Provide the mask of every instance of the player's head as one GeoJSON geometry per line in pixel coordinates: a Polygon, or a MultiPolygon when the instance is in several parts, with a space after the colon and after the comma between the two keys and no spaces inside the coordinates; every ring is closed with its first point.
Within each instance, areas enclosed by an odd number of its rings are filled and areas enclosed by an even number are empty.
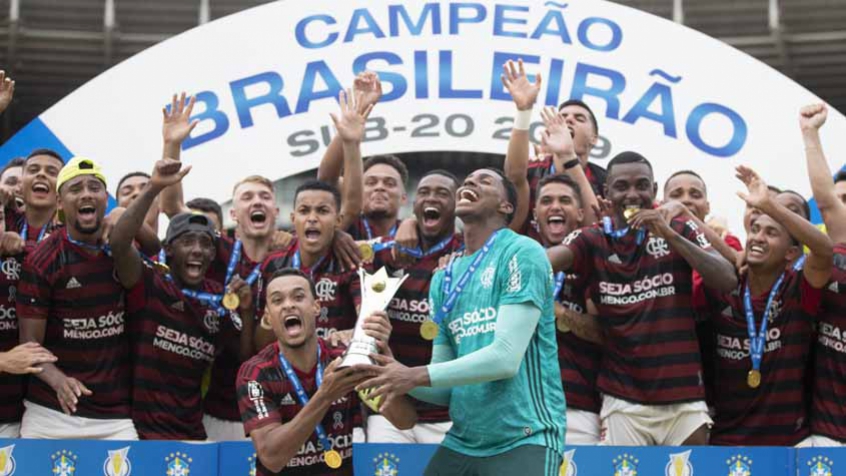
{"type": "Polygon", "coordinates": [[[22,194],[22,182],[23,166],[26,160],[20,156],[9,161],[0,172],[0,188],[6,195],[15,199],[16,205],[20,208],[24,206],[22,194]]]}
{"type": "MultiPolygon", "coordinates": [[[[750,230],[752,221],[754,218],[760,214],[759,210],[746,204],[744,212],[744,216],[743,221],[744,229],[748,234],[750,230]]],[[[774,199],[781,193],[781,189],[772,185],[768,185],[768,193],[770,198],[774,199]]]]}
{"type": "Polygon", "coordinates": [[[478,169],[467,176],[456,193],[456,215],[466,223],[498,219],[503,221],[505,226],[509,223],[516,207],[517,193],[514,185],[501,170],[493,168],[478,169]]]}
{"type": "Polygon", "coordinates": [[[333,240],[335,227],[340,224],[340,218],[341,196],[337,189],[328,183],[316,180],[310,180],[299,186],[295,191],[293,211],[291,213],[291,219],[297,235],[300,248],[310,253],[321,254],[330,248],[333,240]]]}
{"type": "Polygon", "coordinates": [[[549,246],[561,243],[568,234],[581,226],[584,215],[579,186],[573,179],[565,175],[550,175],[543,178],[538,185],[536,195],[536,201],[534,209],[534,219],[537,224],[539,233],[545,245],[549,246]]]}
{"type": "Polygon", "coordinates": [[[300,270],[295,268],[285,268],[275,272],[268,281],[266,293],[267,298],[263,318],[263,325],[271,327],[280,345],[290,348],[299,348],[311,340],[316,338],[316,318],[320,312],[320,303],[316,298],[315,285],[311,278],[300,270]]]}
{"type": "Polygon", "coordinates": [[[174,216],[170,221],[163,245],[167,256],[167,262],[177,280],[188,287],[196,288],[202,284],[208,269],[215,255],[215,247],[216,231],[212,222],[207,216],[199,213],[185,212],[174,216]]]}
{"type": "Polygon", "coordinates": [[[627,151],[619,154],[610,161],[607,167],[607,178],[605,196],[612,204],[619,218],[623,219],[623,209],[630,208],[648,209],[652,208],[657,192],[657,185],[654,181],[652,166],[646,158],[635,152],[627,151]]]}
{"type": "Polygon", "coordinates": [[[440,237],[453,232],[455,227],[455,197],[459,181],[453,174],[445,170],[437,169],[427,172],[420,180],[416,188],[413,210],[423,237],[428,238],[440,237]]]}
{"type": "Polygon", "coordinates": [[[835,190],[836,196],[840,199],[842,203],[846,204],[846,170],[841,170],[836,173],[834,177],[835,186],[835,190]]]}
{"type": "Polygon", "coordinates": [[[101,170],[100,166],[91,159],[76,157],[63,167],[58,175],[56,183],[58,191],[58,205],[67,226],[84,235],[91,235],[97,233],[102,227],[108,200],[108,194],[106,186],[106,179],[101,170]]]}
{"type": "Polygon", "coordinates": [[[792,190],[784,190],[775,197],[777,202],[794,213],[802,217],[806,220],[810,221],[810,206],[807,200],[800,194],[792,190]]]}
{"type": "Polygon", "coordinates": [[[588,105],[581,101],[572,99],[562,103],[559,107],[559,113],[565,120],[573,138],[574,146],[576,154],[585,162],[591,150],[595,145],[598,139],[598,125],[596,117],[588,105]]]}
{"type": "Polygon", "coordinates": [[[232,204],[230,211],[230,218],[235,222],[239,234],[242,238],[259,239],[267,238],[275,232],[276,226],[276,219],[279,212],[276,202],[273,184],[269,179],[256,175],[245,177],[233,187],[232,204]]]}
{"type": "Polygon", "coordinates": [[[746,255],[747,262],[752,270],[756,270],[773,272],[782,270],[800,256],[802,252],[801,245],[789,233],[786,228],[768,215],[757,213],[753,217],[747,238],[746,255]]]}
{"type": "Polygon", "coordinates": [[[219,232],[223,229],[223,214],[220,205],[215,201],[208,198],[198,197],[189,201],[184,205],[193,212],[201,213],[210,219],[216,231],[219,232]]]}
{"type": "Polygon", "coordinates": [[[390,218],[396,218],[402,205],[407,201],[406,186],[408,179],[408,171],[406,166],[398,157],[391,155],[381,155],[368,158],[363,165],[363,212],[366,217],[375,219],[390,218]]]}
{"type": "Polygon", "coordinates": [[[25,160],[22,176],[22,191],[24,201],[28,207],[40,209],[55,209],[57,202],[57,179],[60,171],[64,166],[64,161],[58,153],[49,149],[36,149],[25,160]]]}
{"type": "Polygon", "coordinates": [[[126,208],[139,196],[150,179],[150,175],[144,172],[136,171],[138,172],[131,172],[122,177],[118,183],[116,191],[116,198],[118,206],[126,208]]]}
{"type": "Polygon", "coordinates": [[[663,197],[665,201],[674,200],[678,201],[685,205],[697,218],[704,221],[710,212],[710,204],[708,200],[706,184],[700,175],[693,171],[689,170],[683,170],[674,173],[668,178],[664,185],[663,197]]]}

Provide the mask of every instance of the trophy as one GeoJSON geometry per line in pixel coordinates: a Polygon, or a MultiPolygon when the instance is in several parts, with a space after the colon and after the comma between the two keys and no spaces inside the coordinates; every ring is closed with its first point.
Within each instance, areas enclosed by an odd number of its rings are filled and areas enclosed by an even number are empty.
{"type": "Polygon", "coordinates": [[[360,364],[373,364],[369,354],[378,353],[376,339],[366,335],[362,327],[364,319],[375,311],[382,311],[386,309],[391,300],[407,277],[407,275],[397,278],[389,277],[386,268],[382,267],[374,274],[369,274],[359,267],[359,273],[361,285],[361,302],[359,314],[353,333],[352,339],[339,367],[345,367],[360,364]]]}

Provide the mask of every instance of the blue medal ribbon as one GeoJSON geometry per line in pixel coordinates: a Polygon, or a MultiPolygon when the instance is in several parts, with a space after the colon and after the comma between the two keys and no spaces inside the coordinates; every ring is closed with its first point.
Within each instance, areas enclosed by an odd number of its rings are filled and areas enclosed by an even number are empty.
{"type": "Polygon", "coordinates": [[[560,272],[555,275],[555,284],[553,298],[554,301],[559,301],[559,295],[563,287],[565,281],[566,275],[564,272],[560,272]]]}
{"type": "MultiPolygon", "coordinates": [[[[319,268],[319,267],[325,259],[327,255],[324,254],[310,269],[302,270],[308,273],[311,278],[314,279],[314,271],[319,268]]],[[[301,270],[301,260],[299,248],[292,258],[292,267],[301,270]]]]}
{"type": "Polygon", "coordinates": [[[744,307],[747,324],[747,328],[750,341],[750,355],[753,370],[759,371],[763,357],[770,311],[775,297],[777,295],[785,277],[785,273],[782,273],[771,289],[768,298],[762,319],[760,328],[756,333],[754,311],[751,300],[751,294],[748,282],[746,284],[744,294],[744,307]]]}
{"type": "Polygon", "coordinates": [[[157,262],[161,264],[166,265],[166,253],[163,247],[158,253],[157,262]]]}
{"type": "MultiPolygon", "coordinates": [[[[296,375],[290,363],[286,360],[281,351],[279,354],[279,361],[288,379],[294,387],[298,399],[303,407],[307,405],[309,398],[304,389],[300,381],[296,375]]],[[[325,452],[332,450],[332,445],[321,423],[318,423],[315,428],[315,431],[325,452]]],[[[317,356],[316,381],[318,389],[322,385],[323,377],[323,367],[321,361],[321,353],[319,344],[318,343],[317,356]]]]}
{"type": "Polygon", "coordinates": [[[69,233],[66,233],[66,236],[69,242],[79,247],[85,248],[94,251],[103,251],[106,255],[111,256],[111,247],[107,244],[97,245],[93,245],[76,240],[71,237],[69,233]]]}
{"type": "Polygon", "coordinates": [[[451,312],[464,288],[481,263],[490,251],[500,230],[496,230],[488,239],[476,256],[468,268],[459,279],[454,288],[450,290],[455,259],[451,260],[445,271],[442,291],[447,294],[447,298],[441,307],[437,310],[433,319],[432,319],[435,324],[439,325],[446,315],[451,312]]]}
{"type": "MultiPolygon", "coordinates": [[[[48,228],[48,224],[45,224],[41,229],[38,235],[36,243],[40,243],[44,237],[48,228]]],[[[27,241],[28,237],[28,224],[25,220],[21,232],[21,234],[25,242],[27,241]]]]}
{"type": "MultiPolygon", "coordinates": [[[[618,239],[624,236],[629,233],[630,229],[628,226],[622,229],[614,230],[610,217],[606,216],[602,218],[603,230],[605,234],[609,236],[613,239],[618,239]]],[[[637,230],[636,243],[639,247],[641,245],[645,237],[645,230],[641,228],[637,230]]]]}
{"type": "MultiPolygon", "coordinates": [[[[366,218],[362,218],[363,226],[364,226],[368,241],[374,239],[371,226],[366,218]]],[[[397,230],[397,226],[395,223],[394,225],[387,235],[388,237],[393,238],[396,234],[397,230]]]]}
{"type": "MultiPolygon", "coordinates": [[[[452,241],[453,237],[450,236],[437,244],[424,253],[421,247],[409,248],[401,246],[397,246],[398,251],[402,253],[413,257],[419,259],[435,254],[441,251],[452,241]]],[[[375,246],[373,251],[376,251],[375,246]]]]}

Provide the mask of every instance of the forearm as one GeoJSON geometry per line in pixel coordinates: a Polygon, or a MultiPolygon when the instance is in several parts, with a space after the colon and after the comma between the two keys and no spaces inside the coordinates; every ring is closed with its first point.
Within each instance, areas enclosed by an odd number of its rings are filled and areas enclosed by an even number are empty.
{"type": "MultiPolygon", "coordinates": [[[[136,236],[147,238],[151,238],[143,233],[140,233],[144,224],[147,213],[160,191],[148,184],[137,198],[127,208],[125,212],[121,215],[110,234],[110,244],[114,257],[128,253],[136,236]]],[[[150,229],[147,233],[149,236],[150,229]]]]}
{"type": "Polygon", "coordinates": [[[382,405],[378,412],[389,421],[397,428],[401,430],[413,428],[417,421],[417,413],[415,408],[411,401],[406,396],[402,396],[392,401],[390,405],[382,405]]]}
{"type": "MultiPolygon", "coordinates": [[[[436,405],[448,407],[451,399],[451,389],[447,388],[431,388],[428,373],[427,367],[421,367],[425,373],[418,376],[420,386],[413,389],[408,394],[421,401],[436,405]]],[[[450,361],[455,359],[455,354],[451,346],[447,344],[434,344],[430,361],[430,365],[450,361]]]]}
{"type": "Polygon", "coordinates": [[[359,216],[362,209],[363,201],[363,166],[361,158],[360,142],[343,143],[344,167],[344,181],[342,207],[342,216],[341,229],[346,230],[359,216]]]}
{"type": "Polygon", "coordinates": [[[549,248],[546,250],[547,256],[554,272],[568,271],[573,265],[575,256],[571,250],[566,245],[558,245],[549,248]]]}
{"type": "Polygon", "coordinates": [[[316,427],[322,420],[329,408],[331,402],[321,396],[319,391],[296,415],[291,421],[261,434],[261,437],[252,436],[259,457],[263,465],[275,473],[281,471],[296,454],[314,432],[316,427]]]}
{"type": "Polygon", "coordinates": [[[818,131],[816,129],[803,131],[803,139],[805,150],[807,167],[813,194],[818,206],[821,211],[831,208],[840,208],[844,206],[837,197],[834,188],[834,184],[832,178],[832,172],[829,167],[823,151],[818,131]]]}
{"type": "Polygon", "coordinates": [[[792,237],[801,243],[807,246],[816,257],[828,262],[830,266],[833,253],[833,246],[830,238],[807,220],[778,203],[772,200],[761,206],[761,212],[766,214],[784,226],[792,237]]]}
{"type": "Polygon", "coordinates": [[[555,309],[556,318],[565,324],[572,333],[583,340],[601,345],[604,343],[604,334],[597,317],[586,313],[581,313],[565,307],[559,303],[555,302],[555,309]]]}
{"type": "Polygon", "coordinates": [[[738,253],[735,249],[728,245],[723,238],[719,235],[709,226],[697,217],[688,211],[687,217],[692,220],[699,228],[699,229],[717,252],[723,257],[731,263],[737,263],[738,253]]]}
{"type": "Polygon", "coordinates": [[[677,233],[672,229],[667,241],[671,248],[680,254],[694,270],[699,272],[707,286],[722,292],[728,292],[736,288],[737,280],[734,265],[718,254],[706,251],[677,233]]]}
{"type": "MultiPolygon", "coordinates": [[[[564,170],[564,174],[570,176],[578,185],[580,189],[580,193],[581,205],[583,210],[584,216],[583,224],[588,225],[599,221],[595,210],[599,210],[599,203],[597,198],[594,193],[593,188],[586,175],[583,167],[580,165],[564,170]]],[[[579,159],[575,154],[572,158],[566,160],[579,159]]]]}
{"type": "Polygon", "coordinates": [[[318,180],[326,182],[337,187],[339,178],[341,176],[344,160],[343,144],[341,138],[336,134],[331,141],[324,154],[318,168],[318,180]]]}
{"type": "Polygon", "coordinates": [[[142,253],[147,256],[155,256],[161,249],[161,243],[155,230],[151,228],[145,217],[145,220],[135,237],[142,253]]]}

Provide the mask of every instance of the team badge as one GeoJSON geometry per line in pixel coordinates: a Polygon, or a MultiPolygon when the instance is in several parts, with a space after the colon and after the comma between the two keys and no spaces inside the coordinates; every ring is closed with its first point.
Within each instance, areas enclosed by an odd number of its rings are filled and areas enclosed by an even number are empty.
{"type": "Polygon", "coordinates": [[[483,272],[480,277],[480,283],[483,288],[488,289],[493,285],[495,274],[495,268],[492,266],[488,266],[483,272]]]}
{"type": "Polygon", "coordinates": [[[380,453],[377,457],[373,459],[374,467],[374,476],[397,476],[399,473],[399,466],[400,458],[391,453],[380,453]]]}
{"type": "Polygon", "coordinates": [[[578,470],[576,463],[574,460],[575,449],[564,452],[564,457],[563,462],[560,468],[559,475],[562,476],[577,476],[578,470]]]}
{"type": "Polygon", "coordinates": [[[753,462],[751,458],[741,455],[735,455],[728,459],[726,462],[728,466],[728,476],[751,476],[752,472],[751,468],[753,462]]]}
{"type": "Polygon", "coordinates": [[[693,476],[694,472],[693,467],[689,460],[692,449],[684,452],[669,455],[669,461],[665,468],[665,476],[693,476]]]}
{"type": "Polygon", "coordinates": [[[651,255],[654,259],[658,259],[670,255],[670,251],[669,246],[665,239],[663,238],[652,236],[647,243],[646,248],[647,253],[651,255]]]}
{"type": "Polygon", "coordinates": [[[616,457],[612,460],[615,469],[614,476],[638,476],[637,465],[639,464],[639,460],[632,455],[627,454],[623,454],[616,457]]]}
{"type": "Polygon", "coordinates": [[[257,472],[256,466],[257,456],[257,455],[258,454],[254,453],[249,457],[247,459],[249,466],[249,470],[248,475],[251,476],[256,476],[257,472]]]}
{"type": "Polygon", "coordinates": [[[103,468],[105,476],[129,476],[131,473],[131,463],[127,456],[130,448],[129,446],[120,449],[108,451],[108,456],[104,462],[103,468]]]}
{"type": "Polygon", "coordinates": [[[329,279],[324,277],[316,283],[315,288],[317,294],[318,300],[322,302],[326,302],[334,300],[335,298],[337,283],[329,279]]]}
{"type": "Polygon", "coordinates": [[[72,451],[66,450],[62,450],[54,453],[51,458],[53,462],[52,471],[53,476],[74,476],[76,473],[76,466],[77,456],[72,451]]]}
{"type": "Polygon", "coordinates": [[[170,454],[164,459],[167,464],[166,476],[189,476],[190,472],[190,464],[193,460],[186,453],[176,452],[170,454]]]}
{"type": "Polygon", "coordinates": [[[0,448],[0,476],[11,476],[15,473],[16,464],[15,460],[12,455],[13,450],[15,445],[12,445],[0,448]]]}
{"type": "Polygon", "coordinates": [[[831,459],[824,456],[815,456],[808,461],[807,465],[809,469],[808,476],[832,476],[833,472],[832,468],[833,462],[831,459]]]}

